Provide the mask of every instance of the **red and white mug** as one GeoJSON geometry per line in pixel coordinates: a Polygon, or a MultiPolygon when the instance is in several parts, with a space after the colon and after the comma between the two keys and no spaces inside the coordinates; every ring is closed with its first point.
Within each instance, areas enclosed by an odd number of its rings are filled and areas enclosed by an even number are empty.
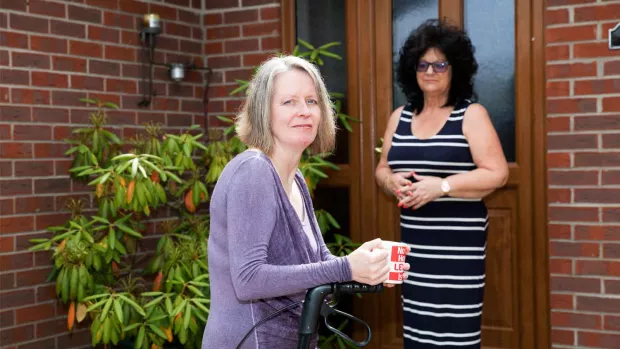
{"type": "Polygon", "coordinates": [[[386,278],[385,283],[396,284],[402,284],[403,282],[404,268],[407,248],[407,244],[399,242],[387,241],[383,240],[382,243],[382,248],[388,251],[388,256],[389,270],[387,280],[386,278]]]}

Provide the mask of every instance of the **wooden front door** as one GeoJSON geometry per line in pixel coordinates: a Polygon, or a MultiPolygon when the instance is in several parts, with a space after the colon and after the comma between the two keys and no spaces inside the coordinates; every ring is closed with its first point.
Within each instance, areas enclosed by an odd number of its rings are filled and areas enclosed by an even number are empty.
{"type": "MultiPolygon", "coordinates": [[[[347,111],[362,122],[352,124],[354,131],[346,136],[347,161],[323,183],[323,196],[331,202],[348,202],[348,234],[356,241],[367,241],[377,237],[398,241],[400,236],[397,203],[377,187],[373,173],[379,157],[375,150],[383,134],[391,111],[405,102],[393,82],[393,70],[399,49],[407,35],[425,19],[443,17],[466,29],[472,38],[480,66],[476,88],[480,101],[489,110],[510,164],[510,175],[507,185],[485,199],[490,219],[487,248],[486,286],[483,315],[483,348],[549,348],[548,287],[546,216],[546,190],[544,108],[545,95],[543,19],[544,1],[532,0],[338,0],[344,2],[344,19],[347,111]]],[[[354,314],[368,322],[373,332],[373,338],[368,348],[402,348],[402,311],[399,288],[376,295],[368,295],[354,302],[354,314]]],[[[281,0],[283,20],[283,49],[290,52],[300,31],[296,26],[296,14],[312,2],[306,0],[281,0]]],[[[342,3],[322,0],[326,18],[331,18],[341,11],[329,11],[328,6],[342,7],[342,3]]],[[[309,23],[318,20],[315,13],[305,19],[309,23]]]]}
{"type": "MultiPolygon", "coordinates": [[[[479,99],[490,112],[510,164],[510,177],[507,185],[485,199],[490,218],[487,249],[487,276],[483,316],[483,348],[549,348],[548,302],[545,182],[544,157],[544,76],[542,2],[529,0],[496,1],[432,0],[416,1],[394,0],[348,0],[347,5],[347,73],[349,77],[349,106],[351,114],[360,117],[362,122],[351,136],[349,174],[351,192],[359,201],[351,207],[351,236],[358,240],[366,241],[376,237],[398,241],[400,237],[397,207],[395,201],[377,189],[373,176],[378,157],[374,150],[383,134],[391,111],[404,102],[393,82],[393,69],[401,42],[423,19],[439,15],[466,29],[472,36],[480,65],[478,87],[479,99]]],[[[388,290],[379,296],[367,296],[356,304],[355,311],[370,323],[373,333],[372,348],[402,348],[402,311],[399,291],[388,290]]]]}

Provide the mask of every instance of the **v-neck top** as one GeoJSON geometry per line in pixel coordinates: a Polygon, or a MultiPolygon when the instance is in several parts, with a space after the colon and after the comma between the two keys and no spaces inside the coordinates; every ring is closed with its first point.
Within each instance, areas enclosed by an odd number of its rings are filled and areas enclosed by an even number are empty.
{"type": "MultiPolygon", "coordinates": [[[[327,283],[352,281],[351,269],[347,257],[334,257],[326,246],[318,227],[308,189],[301,173],[297,171],[295,181],[301,191],[309,227],[306,232],[286,193],[271,161],[264,153],[255,151],[244,151],[227,164],[214,189],[210,204],[210,233],[208,241],[208,261],[210,276],[211,306],[201,348],[235,348],[249,329],[255,324],[275,310],[289,304],[302,301],[307,289],[327,283]],[[311,231],[318,248],[314,248],[309,235],[311,231]]],[[[301,312],[301,306],[285,312],[257,327],[243,345],[242,349],[285,348],[297,348],[297,334],[301,312]]]]}

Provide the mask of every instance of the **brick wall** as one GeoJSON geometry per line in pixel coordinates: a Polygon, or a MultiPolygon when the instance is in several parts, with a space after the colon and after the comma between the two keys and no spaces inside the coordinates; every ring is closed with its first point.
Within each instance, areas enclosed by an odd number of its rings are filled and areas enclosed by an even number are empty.
{"type": "Polygon", "coordinates": [[[260,63],[272,53],[281,50],[280,0],[207,0],[204,22],[206,27],[206,51],[208,58],[208,65],[215,69],[209,107],[209,114],[232,116],[238,109],[241,102],[241,95],[229,96],[230,92],[236,87],[235,79],[248,80],[252,73],[252,68],[260,63]]]}
{"type": "Polygon", "coordinates": [[[620,51],[607,50],[607,31],[620,21],[620,0],[547,0],[546,22],[547,96],[549,233],[550,238],[551,304],[552,339],[555,347],[562,348],[589,347],[620,348],[620,188],[620,94],[620,51]]]}
{"type": "Polygon", "coordinates": [[[90,110],[77,101],[81,97],[97,97],[120,104],[122,110],[108,114],[110,123],[116,133],[125,136],[132,136],[138,126],[147,121],[161,122],[170,130],[177,130],[195,123],[203,124],[203,75],[193,71],[180,86],[170,83],[165,68],[158,69],[155,74],[155,87],[159,95],[147,110],[136,107],[141,94],[137,29],[144,13],[156,12],[162,17],[163,31],[158,41],[157,60],[161,62],[185,62],[192,60],[202,66],[206,63],[203,18],[203,0],[43,0],[0,0],[0,339],[0,347],[21,349],[90,347],[89,330],[81,324],[71,337],[66,332],[66,307],[56,301],[54,284],[44,282],[51,269],[50,253],[28,253],[29,239],[42,236],[47,226],[62,224],[68,215],[63,209],[68,197],[79,196],[91,200],[88,188],[72,182],[66,174],[71,161],[63,155],[67,147],[62,141],[74,127],[84,126],[90,110]]]}

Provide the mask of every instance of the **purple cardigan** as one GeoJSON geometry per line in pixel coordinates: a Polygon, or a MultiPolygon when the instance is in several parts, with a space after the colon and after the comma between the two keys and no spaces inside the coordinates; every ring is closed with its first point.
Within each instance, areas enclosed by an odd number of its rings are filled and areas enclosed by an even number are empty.
{"type": "MultiPolygon", "coordinates": [[[[324,242],[313,214],[312,228],[320,249],[313,250],[300,221],[285,192],[275,169],[267,155],[257,151],[246,151],[236,156],[225,168],[215,186],[210,205],[210,234],[208,242],[208,260],[210,276],[211,307],[202,342],[202,349],[234,349],[252,326],[273,311],[285,305],[303,300],[307,289],[326,283],[352,281],[352,276],[348,258],[332,256],[324,242]]],[[[302,306],[283,313],[258,326],[242,347],[255,349],[272,348],[296,348],[297,334],[302,306]]],[[[295,179],[301,188],[307,212],[314,212],[308,190],[299,170],[295,179]]]]}

